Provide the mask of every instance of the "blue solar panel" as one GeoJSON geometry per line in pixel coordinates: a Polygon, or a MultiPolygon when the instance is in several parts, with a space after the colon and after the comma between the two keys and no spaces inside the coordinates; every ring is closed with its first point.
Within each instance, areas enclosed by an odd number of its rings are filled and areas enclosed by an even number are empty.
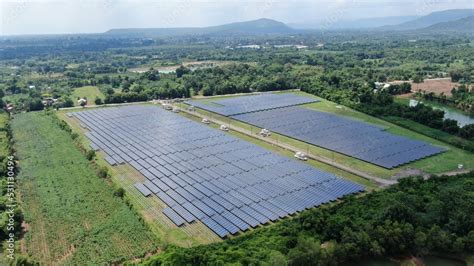
{"type": "Polygon", "coordinates": [[[227,116],[232,115],[253,112],[261,110],[265,110],[290,106],[298,105],[320,101],[312,97],[300,96],[289,93],[263,93],[256,95],[245,96],[216,100],[206,103],[196,100],[186,101],[186,103],[197,107],[203,109],[227,116]]]}
{"type": "Polygon", "coordinates": [[[212,219],[223,227],[232,234],[236,234],[239,230],[240,229],[228,220],[219,214],[216,214],[211,217],[212,219]]]}
{"type": "Polygon", "coordinates": [[[192,204],[189,202],[185,202],[182,206],[187,210],[194,216],[199,219],[201,219],[205,217],[206,215],[200,210],[192,204]]]}
{"type": "Polygon", "coordinates": [[[214,232],[219,236],[222,238],[226,236],[226,235],[230,233],[227,230],[212,219],[208,217],[206,217],[202,219],[202,222],[214,232]]]}
{"type": "Polygon", "coordinates": [[[146,197],[152,194],[152,192],[141,183],[137,183],[135,184],[134,185],[136,189],[146,197]]]}
{"type": "Polygon", "coordinates": [[[299,107],[287,107],[283,108],[275,109],[235,115],[232,117],[238,120],[263,128],[318,146],[331,150],[365,161],[390,169],[422,158],[443,152],[445,149],[433,146],[425,142],[414,140],[386,132],[380,127],[332,114],[299,107]],[[424,150],[428,152],[419,152],[424,150]]]}
{"type": "Polygon", "coordinates": [[[174,224],[178,226],[180,226],[184,224],[185,222],[186,221],[173,210],[171,208],[165,207],[162,212],[170,219],[171,219],[174,224]]]}
{"type": "Polygon", "coordinates": [[[134,185],[145,197],[154,194],[168,206],[163,212],[178,226],[199,219],[222,238],[229,233],[233,234],[240,230],[245,230],[294,213],[299,210],[315,206],[363,190],[363,187],[297,161],[272,153],[265,149],[188,119],[152,106],[128,106],[117,108],[96,109],[77,113],[77,118],[91,130],[88,137],[109,155],[116,162],[128,162],[146,178],[145,182],[134,185]],[[332,179],[339,181],[329,183],[332,179]]]}

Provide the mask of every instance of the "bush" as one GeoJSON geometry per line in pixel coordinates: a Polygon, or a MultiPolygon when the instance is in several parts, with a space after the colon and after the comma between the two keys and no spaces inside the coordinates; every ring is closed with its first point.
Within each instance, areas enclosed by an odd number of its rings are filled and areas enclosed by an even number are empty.
{"type": "Polygon", "coordinates": [[[98,172],[98,176],[101,178],[107,178],[108,176],[108,168],[104,166],[102,167],[100,167],[98,172]]]}
{"type": "Polygon", "coordinates": [[[114,195],[118,197],[123,198],[125,194],[125,190],[121,187],[117,189],[116,190],[114,193],[114,195]]]}
{"type": "Polygon", "coordinates": [[[91,161],[95,158],[96,154],[94,150],[89,150],[86,154],[86,158],[90,161],[91,161]]]}
{"type": "Polygon", "coordinates": [[[101,98],[97,97],[96,97],[95,101],[94,101],[96,105],[102,105],[103,103],[101,98]]]}

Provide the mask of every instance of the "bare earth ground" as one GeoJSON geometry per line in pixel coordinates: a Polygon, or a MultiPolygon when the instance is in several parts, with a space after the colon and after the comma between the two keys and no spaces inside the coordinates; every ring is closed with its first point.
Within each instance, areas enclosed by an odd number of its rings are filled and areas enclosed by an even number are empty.
{"type": "MultiPolygon", "coordinates": [[[[412,91],[415,92],[420,91],[418,90],[429,92],[433,92],[438,95],[444,92],[444,95],[449,96],[451,96],[451,90],[455,87],[457,88],[460,84],[456,82],[451,82],[451,78],[438,78],[436,79],[427,79],[422,83],[414,83],[411,81],[400,81],[400,80],[389,82],[391,84],[399,84],[404,82],[408,82],[412,84],[412,91]]],[[[411,93],[403,95],[403,97],[407,97],[411,95],[411,93]]]]}

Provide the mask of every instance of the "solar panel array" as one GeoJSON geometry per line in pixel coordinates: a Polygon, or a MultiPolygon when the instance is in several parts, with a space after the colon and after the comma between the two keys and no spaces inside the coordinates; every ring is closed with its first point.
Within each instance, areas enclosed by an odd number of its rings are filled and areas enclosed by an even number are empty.
{"type": "Polygon", "coordinates": [[[199,220],[221,237],[251,228],[327,202],[333,201],[346,195],[363,191],[363,186],[339,178],[331,174],[312,167],[300,162],[278,155],[256,145],[244,141],[217,130],[154,106],[129,106],[98,109],[72,113],[89,131],[85,134],[92,142],[91,147],[104,151],[107,155],[107,161],[112,165],[128,163],[147,178],[145,182],[134,185],[144,196],[157,195],[167,206],[162,212],[178,226],[199,220]]]}
{"type": "Polygon", "coordinates": [[[260,94],[230,98],[210,101],[206,103],[198,100],[194,100],[186,101],[187,104],[196,106],[196,107],[226,116],[234,115],[262,110],[266,110],[309,103],[318,102],[319,100],[311,97],[299,96],[294,94],[284,93],[286,94],[278,93],[264,93],[260,94]]]}
{"type": "Polygon", "coordinates": [[[425,142],[411,139],[386,132],[382,128],[362,122],[342,117],[337,115],[299,107],[288,107],[249,113],[233,116],[235,119],[260,127],[331,150],[365,161],[390,169],[429,156],[445,151],[445,149],[431,145],[425,142]]]}

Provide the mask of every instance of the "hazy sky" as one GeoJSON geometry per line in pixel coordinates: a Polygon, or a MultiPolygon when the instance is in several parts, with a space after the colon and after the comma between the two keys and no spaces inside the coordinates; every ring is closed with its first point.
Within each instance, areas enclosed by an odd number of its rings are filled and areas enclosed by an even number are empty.
{"type": "Polygon", "coordinates": [[[376,17],[408,15],[424,15],[434,11],[458,8],[474,8],[474,0],[331,0],[177,0],[6,0],[0,0],[0,35],[20,34],[85,33],[103,32],[111,28],[138,27],[169,27],[206,26],[255,19],[264,17],[279,20],[286,23],[310,23],[328,24],[341,20],[376,17]]]}

